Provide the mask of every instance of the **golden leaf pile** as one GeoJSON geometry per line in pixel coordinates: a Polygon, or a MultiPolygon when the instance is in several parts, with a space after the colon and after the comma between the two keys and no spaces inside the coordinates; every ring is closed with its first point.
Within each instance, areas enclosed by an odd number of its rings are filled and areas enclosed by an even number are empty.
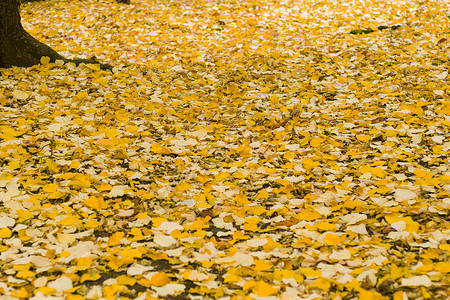
{"type": "Polygon", "coordinates": [[[21,9],[25,29],[66,56],[83,53],[115,66],[114,75],[100,70],[96,65],[51,64],[43,57],[40,67],[0,69],[0,298],[11,299],[359,299],[449,299],[450,293],[449,149],[450,45],[450,4],[446,1],[358,1],[202,0],[195,1],[133,0],[131,5],[121,5],[111,1],[50,1],[27,4],[21,9]]]}

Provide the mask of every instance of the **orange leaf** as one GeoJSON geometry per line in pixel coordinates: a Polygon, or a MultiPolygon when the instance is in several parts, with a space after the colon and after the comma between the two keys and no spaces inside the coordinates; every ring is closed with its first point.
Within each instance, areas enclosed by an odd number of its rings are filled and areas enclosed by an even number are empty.
{"type": "Polygon", "coordinates": [[[166,273],[162,272],[161,272],[152,276],[150,280],[151,284],[155,286],[163,286],[167,284],[171,281],[169,277],[166,273]]]}
{"type": "Polygon", "coordinates": [[[256,294],[261,297],[267,297],[272,295],[277,294],[278,290],[271,285],[263,281],[258,281],[255,287],[252,288],[252,291],[256,294]]]}

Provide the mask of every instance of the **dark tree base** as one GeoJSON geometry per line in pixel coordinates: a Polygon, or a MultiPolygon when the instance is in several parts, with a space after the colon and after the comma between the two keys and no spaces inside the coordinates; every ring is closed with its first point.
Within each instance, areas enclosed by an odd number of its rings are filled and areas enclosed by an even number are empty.
{"type": "Polygon", "coordinates": [[[0,58],[0,68],[8,68],[13,66],[24,67],[29,67],[35,65],[40,64],[41,57],[46,56],[50,58],[50,62],[54,62],[57,60],[61,60],[67,63],[71,62],[77,65],[82,63],[89,64],[100,64],[101,69],[112,71],[112,66],[105,64],[101,64],[94,59],[67,59],[48,46],[40,42],[23,30],[21,33],[9,38],[5,41],[1,41],[0,52],[2,55],[0,58]]]}
{"type": "MultiPolygon", "coordinates": [[[[40,42],[25,31],[21,24],[19,10],[19,0],[0,0],[0,68],[8,68],[13,66],[24,67],[29,67],[35,65],[40,64],[41,57],[46,56],[50,58],[50,62],[54,62],[60,59],[66,63],[72,62],[78,65],[82,63],[89,64],[99,64],[96,59],[68,59],[62,56],[50,47],[40,42]]],[[[100,64],[102,70],[112,70],[112,66],[105,64],[100,64]]]]}

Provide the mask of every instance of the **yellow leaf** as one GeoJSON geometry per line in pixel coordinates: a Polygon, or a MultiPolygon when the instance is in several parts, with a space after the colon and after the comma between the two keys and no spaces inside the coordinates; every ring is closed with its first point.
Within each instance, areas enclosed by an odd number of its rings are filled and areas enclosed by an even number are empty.
{"type": "Polygon", "coordinates": [[[144,254],[137,249],[131,248],[127,248],[123,250],[122,249],[121,255],[122,257],[133,258],[138,258],[142,257],[142,254],[144,254]]]}
{"type": "Polygon", "coordinates": [[[152,219],[152,223],[154,227],[158,227],[164,222],[169,221],[165,218],[163,217],[156,217],[152,219]]]}
{"type": "Polygon", "coordinates": [[[20,298],[28,298],[28,294],[25,288],[23,287],[21,287],[20,290],[13,290],[10,295],[13,297],[20,298]]]}
{"type": "Polygon", "coordinates": [[[331,231],[336,229],[336,225],[325,221],[321,221],[317,223],[316,222],[315,227],[318,229],[324,231],[331,231]]]}
{"type": "Polygon", "coordinates": [[[256,294],[261,297],[269,297],[269,296],[277,294],[278,290],[271,285],[263,281],[258,281],[254,287],[253,286],[252,291],[256,294]]]}
{"type": "Polygon", "coordinates": [[[107,183],[101,182],[100,185],[97,186],[97,190],[100,192],[109,191],[113,188],[113,186],[107,183]]]}
{"type": "Polygon", "coordinates": [[[427,299],[431,298],[431,295],[424,286],[421,286],[421,292],[424,298],[427,299]]]}
{"type": "Polygon", "coordinates": [[[96,220],[90,220],[88,221],[87,221],[85,225],[87,227],[85,228],[91,229],[96,228],[101,224],[96,220]]]}
{"type": "Polygon", "coordinates": [[[270,269],[274,266],[273,265],[271,262],[262,260],[255,260],[254,264],[255,264],[254,270],[257,271],[265,271],[270,269]]]}
{"type": "Polygon", "coordinates": [[[3,238],[7,238],[11,237],[12,233],[12,232],[9,228],[5,227],[4,228],[0,228],[0,239],[3,238]]]}
{"type": "Polygon", "coordinates": [[[103,96],[107,99],[114,99],[116,96],[116,94],[112,93],[107,93],[103,96]]]}
{"type": "Polygon", "coordinates": [[[221,172],[215,176],[214,181],[220,181],[230,176],[230,174],[226,172],[221,172]]]}
{"type": "Polygon", "coordinates": [[[296,218],[307,221],[310,221],[315,220],[321,217],[320,213],[317,212],[317,211],[310,209],[302,209],[301,212],[296,218]]]}
{"type": "Polygon", "coordinates": [[[281,281],[285,278],[291,278],[295,279],[297,283],[301,283],[304,281],[304,277],[300,274],[293,270],[289,270],[285,269],[283,270],[275,270],[274,273],[274,280],[281,281]]]}
{"type": "Polygon", "coordinates": [[[45,185],[42,187],[44,192],[48,193],[52,193],[57,191],[58,187],[58,185],[53,183],[45,185]]]}
{"type": "Polygon", "coordinates": [[[390,215],[386,216],[385,215],[385,220],[390,224],[392,224],[398,222],[405,222],[406,226],[406,227],[404,230],[410,233],[415,232],[417,233],[419,229],[420,224],[418,222],[412,221],[414,220],[410,217],[398,217],[390,215]]]}
{"type": "Polygon", "coordinates": [[[240,194],[236,196],[235,196],[234,200],[236,204],[236,205],[241,206],[251,203],[248,199],[246,195],[244,194],[240,194]]]}
{"type": "Polygon", "coordinates": [[[342,84],[347,83],[348,79],[345,77],[341,76],[338,78],[338,82],[342,84]]]}
{"type": "MultiPolygon", "coordinates": [[[[95,71],[99,71],[100,69],[100,64],[87,64],[86,66],[90,69],[95,71]]],[[[102,82],[106,81],[107,83],[107,78],[101,78],[97,79],[98,82],[104,85],[105,85],[107,84],[102,82]]]]}
{"type": "Polygon", "coordinates": [[[59,168],[57,164],[52,159],[48,158],[46,160],[46,165],[48,169],[48,171],[52,174],[58,173],[59,172],[59,168]]]}
{"type": "Polygon", "coordinates": [[[45,286],[44,287],[40,287],[35,290],[37,292],[39,292],[46,296],[49,296],[54,294],[58,291],[56,289],[45,286]]]}
{"type": "Polygon", "coordinates": [[[412,114],[416,114],[418,116],[422,116],[424,112],[421,106],[417,105],[405,105],[407,104],[401,106],[402,111],[403,110],[409,110],[412,114]]]}
{"type": "Polygon", "coordinates": [[[290,183],[287,179],[279,178],[275,180],[275,182],[285,187],[289,185],[290,183]]]}
{"type": "Polygon", "coordinates": [[[309,268],[299,268],[299,271],[304,275],[307,277],[316,277],[321,276],[321,272],[322,271],[309,268]]]}
{"type": "Polygon", "coordinates": [[[164,272],[160,272],[152,276],[150,280],[151,284],[155,286],[163,286],[167,284],[171,281],[168,275],[164,272]]]}
{"type": "Polygon", "coordinates": [[[311,147],[317,148],[318,147],[322,144],[323,140],[322,138],[314,138],[312,139],[311,139],[310,143],[311,147]]]}
{"type": "Polygon", "coordinates": [[[80,165],[80,162],[76,160],[73,161],[72,160],[69,166],[71,169],[78,169],[80,165]]]}
{"type": "Polygon", "coordinates": [[[313,159],[307,158],[305,159],[302,160],[302,161],[304,169],[306,169],[308,171],[312,170],[314,168],[319,165],[319,162],[315,161],[311,160],[313,159]]]}
{"type": "Polygon", "coordinates": [[[341,243],[342,241],[340,237],[336,234],[332,233],[327,233],[324,238],[324,242],[328,244],[329,245],[337,245],[341,243]]]}
{"type": "Polygon", "coordinates": [[[359,295],[359,299],[362,300],[380,300],[389,299],[388,297],[384,297],[380,294],[381,293],[368,291],[361,289],[359,295]]]}
{"type": "Polygon", "coordinates": [[[358,135],[357,133],[356,137],[359,141],[366,142],[368,142],[370,139],[370,135],[358,135]]]}
{"type": "Polygon", "coordinates": [[[363,81],[360,81],[361,84],[366,87],[371,88],[374,84],[372,82],[361,80],[363,81]]]}
{"type": "Polygon", "coordinates": [[[244,289],[242,290],[249,290],[254,288],[257,284],[257,282],[253,280],[250,280],[246,282],[245,283],[242,288],[244,289]]]}
{"type": "Polygon", "coordinates": [[[132,126],[128,126],[126,129],[126,131],[132,133],[138,130],[139,128],[139,127],[135,125],[130,125],[132,126]]]}
{"type": "Polygon", "coordinates": [[[331,285],[330,281],[328,279],[321,277],[317,279],[316,280],[314,284],[317,287],[322,290],[329,290],[329,289],[331,285]]]}
{"type": "Polygon", "coordinates": [[[234,173],[233,177],[237,178],[238,179],[244,179],[246,177],[242,172],[238,171],[234,173]]]}
{"type": "Polygon", "coordinates": [[[450,251],[450,244],[440,244],[439,247],[439,249],[446,251],[450,251]]]}
{"type": "Polygon", "coordinates": [[[153,142],[150,148],[151,151],[156,154],[160,154],[167,153],[167,149],[163,148],[159,143],[154,142],[154,144],[153,142]]]}
{"type": "Polygon", "coordinates": [[[81,220],[78,217],[74,216],[69,216],[59,221],[58,222],[59,225],[66,226],[70,226],[74,225],[75,222],[79,222],[81,220]]]}
{"type": "MultiPolygon", "coordinates": [[[[68,294],[66,298],[66,300],[85,300],[86,298],[84,296],[73,294],[68,294]]],[[[73,288],[75,289],[79,288],[77,287],[73,288]]]]}
{"type": "Polygon", "coordinates": [[[40,63],[43,65],[45,65],[49,64],[50,60],[50,57],[46,56],[42,56],[40,59],[40,63]]]}
{"type": "Polygon", "coordinates": [[[175,190],[180,191],[178,192],[182,192],[192,189],[192,185],[186,182],[182,182],[178,184],[175,188],[175,190]]]}
{"type": "Polygon", "coordinates": [[[265,190],[259,190],[257,194],[254,199],[256,200],[261,199],[266,199],[270,196],[269,195],[268,191],[264,189],[265,190]]]}
{"type": "Polygon", "coordinates": [[[112,138],[117,137],[119,133],[115,128],[110,128],[112,129],[107,129],[106,128],[105,133],[108,138],[112,138]]]}
{"type": "Polygon", "coordinates": [[[117,279],[117,283],[122,285],[126,285],[133,286],[136,282],[137,280],[135,278],[125,275],[121,275],[116,278],[117,279]]]}
{"type": "Polygon", "coordinates": [[[384,178],[387,173],[384,170],[379,167],[374,167],[373,169],[372,167],[370,171],[373,176],[380,178],[384,178]]]}
{"type": "Polygon", "coordinates": [[[101,275],[99,274],[94,274],[92,275],[88,273],[84,273],[81,277],[80,282],[82,283],[86,281],[93,281],[97,280],[101,278],[101,275]]]}
{"type": "Polygon", "coordinates": [[[403,268],[398,267],[394,264],[392,264],[391,267],[390,273],[392,278],[395,280],[403,276],[404,274],[403,268]]]}
{"type": "Polygon", "coordinates": [[[84,270],[88,268],[92,265],[93,261],[91,258],[82,257],[77,259],[77,265],[80,270],[84,270]]]}
{"type": "Polygon", "coordinates": [[[30,211],[21,209],[19,209],[18,208],[17,213],[19,217],[19,222],[30,219],[32,219],[34,216],[30,211]]]}
{"type": "Polygon", "coordinates": [[[450,273],[450,262],[439,262],[435,264],[434,269],[439,272],[442,273],[450,273]]]}
{"type": "Polygon", "coordinates": [[[101,197],[92,196],[84,200],[85,205],[93,209],[99,210],[107,207],[107,205],[101,197]]]}
{"type": "Polygon", "coordinates": [[[393,300],[402,300],[406,299],[403,297],[407,295],[402,291],[396,291],[393,296],[393,300]]]}
{"type": "Polygon", "coordinates": [[[239,282],[243,279],[242,278],[236,275],[232,274],[228,275],[227,275],[224,280],[225,283],[234,282],[239,282]]]}
{"type": "Polygon", "coordinates": [[[20,135],[20,132],[14,130],[14,129],[10,127],[6,127],[2,130],[2,134],[5,136],[7,136],[16,137],[20,135]]]}
{"type": "Polygon", "coordinates": [[[109,246],[115,246],[120,244],[121,243],[121,239],[124,237],[124,233],[122,232],[116,232],[109,238],[108,243],[109,246]]]}
{"type": "Polygon", "coordinates": [[[9,162],[7,166],[8,169],[13,170],[19,169],[21,166],[21,165],[20,161],[15,160],[10,162],[9,162]]]}

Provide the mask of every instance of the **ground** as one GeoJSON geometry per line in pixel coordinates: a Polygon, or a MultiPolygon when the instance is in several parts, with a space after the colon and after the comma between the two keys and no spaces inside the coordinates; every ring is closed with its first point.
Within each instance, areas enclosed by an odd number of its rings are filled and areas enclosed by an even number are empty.
{"type": "Polygon", "coordinates": [[[5,299],[155,299],[448,299],[450,295],[449,151],[450,43],[449,3],[442,1],[234,1],[153,1],[133,0],[130,6],[108,1],[51,1],[24,4],[22,12],[24,26],[31,34],[67,57],[94,57],[115,67],[113,73],[99,69],[99,65],[50,64],[45,56],[40,67],[0,69],[0,295],[5,299]]]}

